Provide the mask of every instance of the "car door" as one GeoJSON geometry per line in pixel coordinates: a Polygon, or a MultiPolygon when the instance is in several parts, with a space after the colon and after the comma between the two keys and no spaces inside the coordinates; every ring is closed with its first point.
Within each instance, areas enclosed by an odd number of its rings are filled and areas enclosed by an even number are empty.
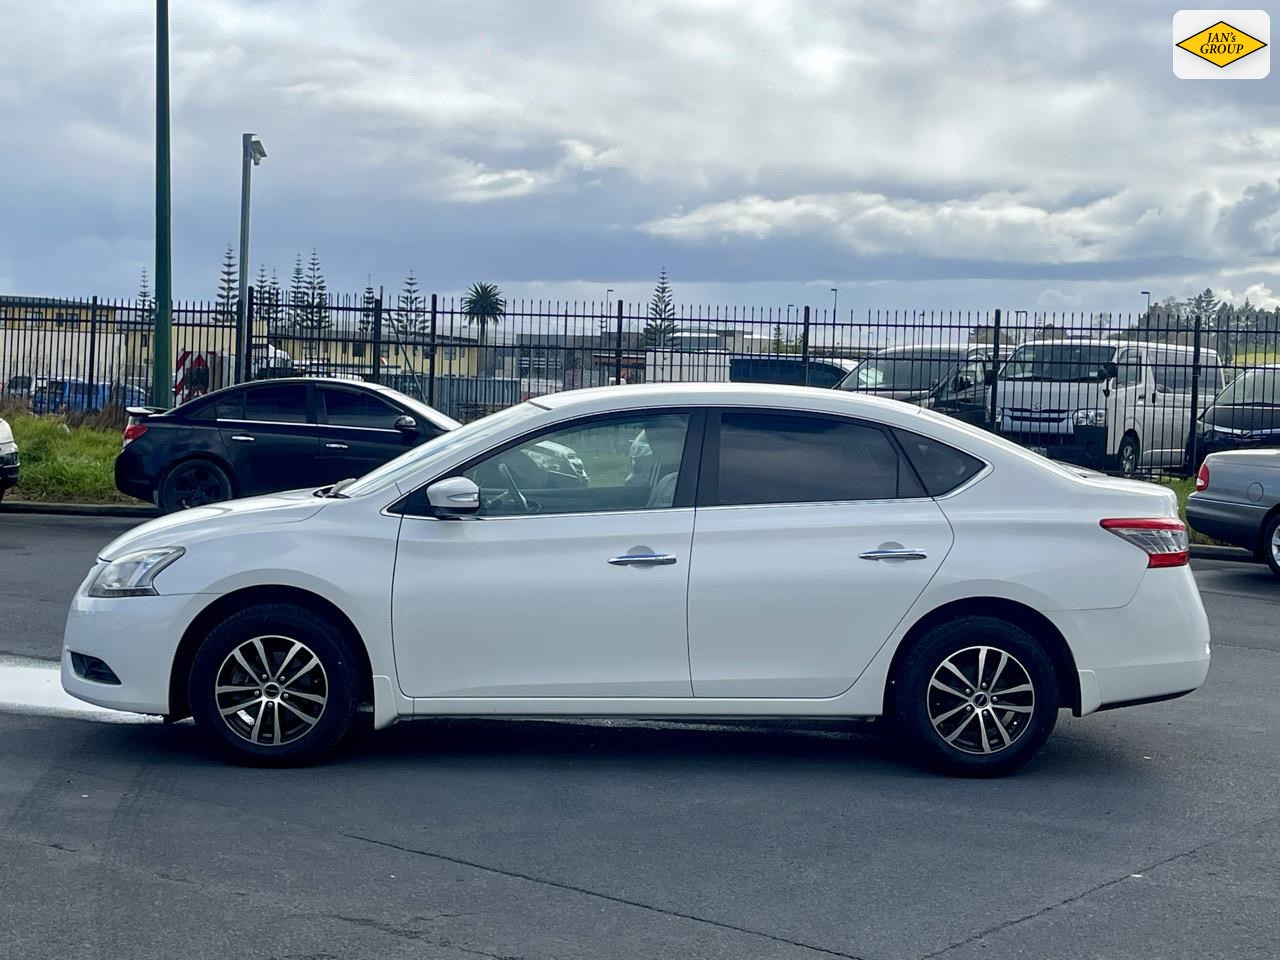
{"type": "Polygon", "coordinates": [[[408,449],[437,435],[439,430],[417,417],[415,429],[396,429],[395,422],[409,413],[368,389],[330,384],[316,384],[315,388],[321,435],[319,458],[321,483],[331,483],[345,478],[362,476],[408,449]]]}
{"type": "Polygon", "coordinates": [[[1148,405],[1149,433],[1144,438],[1144,451],[1143,462],[1152,467],[1179,464],[1183,461],[1190,420],[1190,387],[1192,372],[1190,354],[1157,354],[1152,365],[1153,383],[1148,405]]]}
{"type": "Polygon", "coordinates": [[[929,498],[889,432],[876,424],[842,417],[759,410],[733,410],[709,417],[699,490],[693,558],[689,573],[689,633],[691,674],[695,697],[816,698],[835,696],[850,688],[939,568],[952,543],[952,530],[937,504],[929,498]]]}
{"type": "Polygon", "coordinates": [[[414,697],[690,697],[685,593],[694,521],[693,499],[701,416],[673,410],[595,417],[526,436],[450,473],[471,478],[482,488],[479,514],[462,520],[436,519],[409,496],[399,539],[393,589],[393,637],[398,674],[404,693],[414,697]],[[660,465],[649,482],[629,484],[632,444],[642,432],[660,465]],[[584,474],[575,480],[557,466],[566,447],[581,462],[584,474]]]}
{"type": "Polygon", "coordinates": [[[317,479],[319,438],[311,403],[309,384],[297,381],[276,381],[249,385],[237,401],[228,400],[225,410],[219,410],[219,427],[233,473],[233,481],[238,495],[243,496],[321,485],[317,479]]]}

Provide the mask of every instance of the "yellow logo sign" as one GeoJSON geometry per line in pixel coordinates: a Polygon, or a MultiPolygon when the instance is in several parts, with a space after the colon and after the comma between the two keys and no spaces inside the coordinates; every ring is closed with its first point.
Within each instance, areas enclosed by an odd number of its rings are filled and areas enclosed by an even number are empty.
{"type": "Polygon", "coordinates": [[[1219,67],[1224,67],[1267,46],[1264,42],[1222,21],[1218,22],[1175,45],[1219,67]]]}

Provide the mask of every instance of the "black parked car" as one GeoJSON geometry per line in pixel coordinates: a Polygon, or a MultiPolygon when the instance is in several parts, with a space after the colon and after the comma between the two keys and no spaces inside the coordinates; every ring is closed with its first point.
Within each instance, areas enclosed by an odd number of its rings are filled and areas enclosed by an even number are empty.
{"type": "MultiPolygon", "coordinates": [[[[1218,394],[1199,419],[1197,433],[1197,452],[1199,461],[1211,453],[1242,449],[1280,447],[1280,366],[1270,365],[1250,369],[1235,379],[1218,394]]],[[[1190,465],[1193,469],[1199,466],[1198,462],[1190,465]]]]}
{"type": "Polygon", "coordinates": [[[166,512],[228,499],[297,488],[318,487],[364,474],[409,449],[456,427],[457,422],[430,407],[388,388],[345,380],[294,377],[224,388],[165,412],[130,407],[123,448],[115,463],[115,485],[127,495],[156,502],[166,512]]]}

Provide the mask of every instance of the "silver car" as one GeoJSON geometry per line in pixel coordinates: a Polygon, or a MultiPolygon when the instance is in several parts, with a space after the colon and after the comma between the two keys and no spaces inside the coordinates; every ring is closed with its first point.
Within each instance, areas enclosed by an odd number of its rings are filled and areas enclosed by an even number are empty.
{"type": "Polygon", "coordinates": [[[1280,577],[1280,449],[1259,449],[1214,453],[1206,458],[1196,478],[1196,489],[1187,500],[1187,522],[1196,530],[1216,540],[1248,549],[1268,564],[1274,574],[1280,577]]]}

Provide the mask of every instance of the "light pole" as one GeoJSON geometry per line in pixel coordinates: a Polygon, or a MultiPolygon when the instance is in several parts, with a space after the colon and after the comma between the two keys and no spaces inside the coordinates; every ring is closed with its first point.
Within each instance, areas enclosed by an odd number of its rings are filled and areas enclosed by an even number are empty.
{"type": "Polygon", "coordinates": [[[1149,291],[1144,290],[1140,291],[1140,295],[1145,295],[1147,298],[1147,304],[1146,313],[1149,318],[1151,306],[1151,295],[1149,291]]]}
{"type": "Polygon", "coordinates": [[[838,288],[834,287],[829,289],[833,294],[833,307],[832,318],[833,324],[836,320],[838,303],[838,288]]]}
{"type": "Polygon", "coordinates": [[[248,326],[247,307],[247,288],[249,244],[251,176],[252,167],[257,166],[267,155],[262,143],[253,133],[243,133],[242,138],[242,168],[237,321],[237,349],[240,357],[237,381],[250,380],[250,344],[252,333],[248,326]]]}
{"type": "Polygon", "coordinates": [[[152,379],[151,404],[168,407],[172,402],[171,381],[173,359],[171,342],[172,302],[170,161],[170,126],[168,32],[168,0],[156,0],[156,76],[157,80],[155,148],[156,153],[155,188],[155,313],[152,343],[152,379]]]}

